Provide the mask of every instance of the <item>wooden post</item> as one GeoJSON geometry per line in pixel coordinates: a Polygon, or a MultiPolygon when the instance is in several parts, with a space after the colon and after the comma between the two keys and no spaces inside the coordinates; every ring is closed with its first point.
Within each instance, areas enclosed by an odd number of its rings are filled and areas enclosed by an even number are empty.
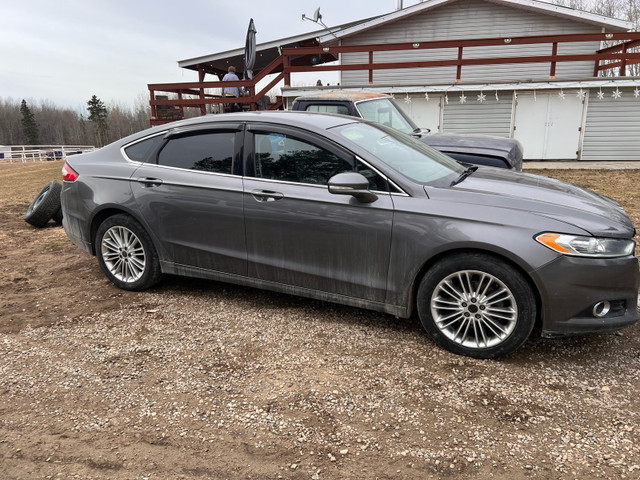
{"type": "MultiPolygon", "coordinates": [[[[201,65],[198,65],[198,69],[199,81],[200,83],[204,82],[205,77],[206,73],[201,65]]],[[[206,105],[204,104],[200,104],[200,106],[201,116],[207,115],[206,114],[206,105]]],[[[205,99],[204,88],[200,88],[199,96],[201,99],[205,99]]]]}
{"type": "MultiPolygon", "coordinates": [[[[627,60],[626,58],[622,58],[621,63],[619,74],[619,75],[623,77],[626,76],[626,72],[627,60]]],[[[628,50],[627,48],[628,44],[624,43],[622,48],[622,52],[625,56],[626,55],[628,50]]]]}
{"type": "Polygon", "coordinates": [[[155,99],[155,92],[154,90],[150,90],[151,110],[151,117],[152,119],[157,118],[156,115],[156,106],[152,103],[155,99]]]}
{"type": "MultiPolygon", "coordinates": [[[[549,78],[551,79],[555,79],[556,75],[556,63],[558,63],[554,60],[552,60],[551,63],[550,73],[549,78]]],[[[554,58],[557,54],[558,48],[558,43],[554,41],[552,49],[552,55],[554,58]]]]}
{"type": "Polygon", "coordinates": [[[283,58],[283,65],[284,83],[284,87],[289,87],[291,83],[290,73],[289,69],[290,65],[290,58],[288,55],[284,55],[283,58]]]}
{"type": "MultiPolygon", "coordinates": [[[[183,119],[185,118],[184,113],[184,107],[185,106],[181,105],[179,107],[181,115],[181,119],[183,119]]],[[[183,99],[182,92],[180,89],[178,92],[178,99],[181,100],[183,99]]]]}

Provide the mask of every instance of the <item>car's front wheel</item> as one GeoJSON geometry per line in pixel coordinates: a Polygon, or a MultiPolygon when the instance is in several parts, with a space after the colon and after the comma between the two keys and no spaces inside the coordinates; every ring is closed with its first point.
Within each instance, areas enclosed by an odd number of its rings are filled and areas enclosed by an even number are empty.
{"type": "Polygon", "coordinates": [[[123,289],[139,291],[147,289],[158,283],[162,277],[158,256],[150,237],[143,227],[133,218],[124,214],[118,214],[106,219],[98,228],[95,241],[95,250],[101,268],[112,283],[123,289]]]}
{"type": "Polygon", "coordinates": [[[422,325],[436,343],[451,352],[476,358],[494,358],[513,352],[525,342],[534,327],[536,315],[536,300],[530,285],[518,271],[506,263],[490,256],[474,253],[468,253],[445,258],[431,267],[420,283],[417,295],[417,309],[422,325]]]}

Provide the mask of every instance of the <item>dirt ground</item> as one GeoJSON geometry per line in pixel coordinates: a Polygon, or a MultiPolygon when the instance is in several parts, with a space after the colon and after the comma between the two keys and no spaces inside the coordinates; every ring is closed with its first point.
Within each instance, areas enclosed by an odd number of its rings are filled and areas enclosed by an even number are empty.
{"type": "MultiPolygon", "coordinates": [[[[0,479],[167,479],[182,478],[247,479],[546,478],[640,478],[640,327],[636,325],[616,334],[549,340],[534,338],[514,354],[498,361],[482,361],[455,356],[436,347],[424,334],[417,319],[404,320],[361,310],[217,283],[171,277],[149,292],[136,293],[121,291],[108,282],[94,259],[70,243],[61,227],[51,222],[45,229],[35,229],[22,220],[27,205],[48,181],[60,178],[60,161],[0,166],[0,479]]],[[[627,171],[557,170],[535,172],[584,186],[619,200],[637,227],[640,223],[640,169],[627,171]]]]}

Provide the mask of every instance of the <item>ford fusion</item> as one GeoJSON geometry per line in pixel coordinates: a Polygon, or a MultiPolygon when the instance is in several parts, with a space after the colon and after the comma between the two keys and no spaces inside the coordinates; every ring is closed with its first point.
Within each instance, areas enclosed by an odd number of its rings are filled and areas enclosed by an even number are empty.
{"type": "Polygon", "coordinates": [[[493,358],[512,352],[524,343],[537,324],[545,337],[612,331],[636,323],[640,269],[634,253],[634,227],[620,205],[613,200],[560,181],[497,168],[462,165],[408,135],[381,125],[349,117],[295,112],[253,112],[201,117],[160,126],[123,139],[94,152],[69,158],[63,168],[62,205],[65,231],[74,244],[96,257],[105,275],[118,287],[129,290],[148,290],[167,273],[217,280],[365,308],[407,318],[416,311],[425,330],[436,343],[454,353],[480,358],[493,358]]]}

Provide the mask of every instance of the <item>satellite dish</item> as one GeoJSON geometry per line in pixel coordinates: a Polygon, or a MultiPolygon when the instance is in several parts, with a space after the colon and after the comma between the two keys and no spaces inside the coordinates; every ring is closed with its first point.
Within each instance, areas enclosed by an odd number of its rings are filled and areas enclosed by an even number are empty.
{"type": "Polygon", "coordinates": [[[320,13],[320,7],[318,7],[315,12],[313,17],[313,21],[317,23],[318,22],[322,19],[322,15],[320,13]]]}

